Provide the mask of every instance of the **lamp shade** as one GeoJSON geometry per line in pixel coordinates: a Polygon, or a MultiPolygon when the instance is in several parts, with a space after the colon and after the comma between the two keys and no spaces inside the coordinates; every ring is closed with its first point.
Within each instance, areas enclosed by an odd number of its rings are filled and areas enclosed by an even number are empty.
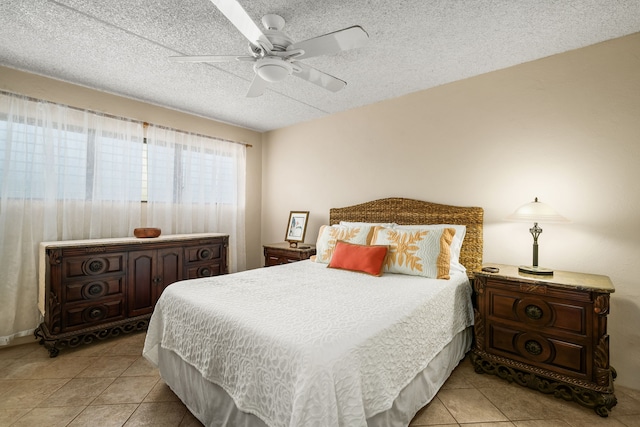
{"type": "Polygon", "coordinates": [[[506,218],[509,220],[519,221],[548,223],[555,222],[569,222],[569,220],[559,214],[550,206],[544,203],[538,201],[537,196],[534,201],[523,205],[506,218]]]}

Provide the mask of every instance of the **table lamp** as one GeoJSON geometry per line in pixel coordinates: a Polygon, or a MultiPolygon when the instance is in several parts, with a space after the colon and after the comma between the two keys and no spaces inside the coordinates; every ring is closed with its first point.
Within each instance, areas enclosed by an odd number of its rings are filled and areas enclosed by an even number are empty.
{"type": "Polygon", "coordinates": [[[512,214],[507,217],[508,220],[534,222],[534,226],[529,230],[533,237],[533,266],[519,266],[519,271],[525,273],[539,275],[553,275],[553,270],[546,268],[538,267],[538,236],[542,233],[542,229],[538,226],[538,222],[568,222],[570,221],[560,215],[552,208],[548,205],[538,201],[537,196],[534,201],[521,206],[512,214]]]}

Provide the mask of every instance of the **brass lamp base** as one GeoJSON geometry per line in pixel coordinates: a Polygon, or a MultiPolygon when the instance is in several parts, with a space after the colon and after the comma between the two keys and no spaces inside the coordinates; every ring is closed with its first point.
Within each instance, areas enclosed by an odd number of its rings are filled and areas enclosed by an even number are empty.
{"type": "Polygon", "coordinates": [[[530,274],[539,275],[553,275],[553,270],[546,268],[535,266],[519,266],[518,268],[519,272],[530,274]]]}

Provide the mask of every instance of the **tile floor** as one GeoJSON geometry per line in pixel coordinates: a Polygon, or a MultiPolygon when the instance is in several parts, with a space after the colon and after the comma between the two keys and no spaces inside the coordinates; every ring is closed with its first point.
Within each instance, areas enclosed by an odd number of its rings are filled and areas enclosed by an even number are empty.
{"type": "MultiPolygon", "coordinates": [[[[71,349],[63,349],[57,358],[49,359],[47,351],[36,343],[0,349],[0,426],[197,426],[201,425],[163,382],[158,373],[141,355],[145,333],[136,333],[71,349]]],[[[616,393],[618,404],[607,419],[599,417],[592,410],[500,380],[496,377],[476,374],[467,358],[456,369],[433,401],[419,412],[411,423],[411,427],[426,426],[542,427],[569,426],[640,426],[640,391],[617,386],[616,393]]]]}

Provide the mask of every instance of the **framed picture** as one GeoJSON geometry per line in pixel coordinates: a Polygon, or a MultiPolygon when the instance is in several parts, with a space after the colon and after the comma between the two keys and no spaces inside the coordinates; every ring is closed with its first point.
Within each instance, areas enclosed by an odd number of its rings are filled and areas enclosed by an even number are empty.
{"type": "Polygon", "coordinates": [[[289,242],[292,247],[297,247],[298,242],[304,242],[304,241],[309,213],[309,211],[291,211],[288,220],[285,240],[289,242]]]}

